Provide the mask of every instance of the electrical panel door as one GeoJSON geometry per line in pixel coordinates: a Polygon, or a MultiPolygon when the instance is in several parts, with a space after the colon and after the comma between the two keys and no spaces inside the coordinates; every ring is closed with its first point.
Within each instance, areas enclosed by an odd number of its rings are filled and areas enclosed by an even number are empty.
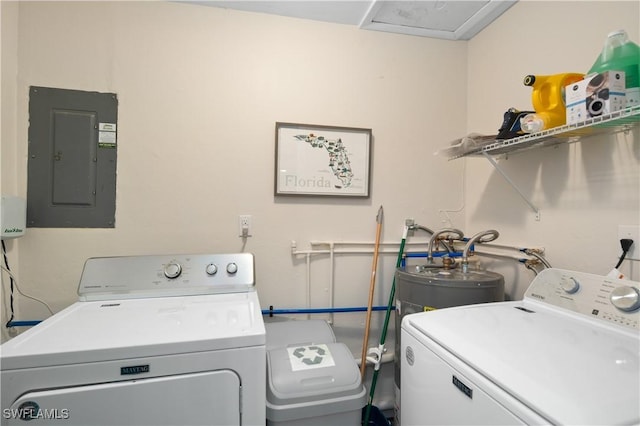
{"type": "Polygon", "coordinates": [[[113,93],[103,93],[31,86],[30,90],[29,107],[29,142],[27,208],[27,227],[78,228],[115,228],[115,208],[117,141],[117,96],[113,93]]]}

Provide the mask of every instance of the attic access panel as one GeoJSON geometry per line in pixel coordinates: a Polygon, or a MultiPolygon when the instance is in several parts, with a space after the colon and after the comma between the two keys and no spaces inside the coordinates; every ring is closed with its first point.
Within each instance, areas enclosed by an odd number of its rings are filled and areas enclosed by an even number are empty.
{"type": "Polygon", "coordinates": [[[116,162],[117,95],[113,93],[103,93],[31,86],[29,97],[29,143],[27,195],[27,227],[72,228],[114,228],[115,224],[116,162]]]}
{"type": "Polygon", "coordinates": [[[453,40],[469,40],[497,18],[518,0],[459,1],[393,1],[375,0],[361,23],[359,28],[453,40]]]}

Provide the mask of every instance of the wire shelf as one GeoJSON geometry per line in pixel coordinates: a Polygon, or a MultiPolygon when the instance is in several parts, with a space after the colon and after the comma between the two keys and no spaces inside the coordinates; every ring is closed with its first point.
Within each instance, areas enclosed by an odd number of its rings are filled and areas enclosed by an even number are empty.
{"type": "MultiPolygon", "coordinates": [[[[488,154],[494,156],[522,151],[528,149],[575,142],[582,138],[605,134],[610,134],[629,131],[640,123],[640,106],[635,106],[597,117],[591,118],[583,122],[561,126],[535,133],[525,135],[515,138],[503,140],[498,140],[490,138],[481,138],[479,146],[473,146],[449,151],[449,160],[470,156],[484,156],[488,154]]],[[[468,139],[473,140],[473,136],[468,139]]]]}

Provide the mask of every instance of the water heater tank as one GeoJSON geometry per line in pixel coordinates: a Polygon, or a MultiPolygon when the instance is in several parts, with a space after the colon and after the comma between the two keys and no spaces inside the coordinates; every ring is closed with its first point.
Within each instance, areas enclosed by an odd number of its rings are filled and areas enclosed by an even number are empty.
{"type": "MultiPolygon", "coordinates": [[[[397,269],[395,279],[396,283],[395,354],[395,359],[400,360],[400,338],[401,322],[404,317],[409,314],[457,306],[483,303],[504,301],[504,277],[498,273],[482,270],[469,270],[465,273],[460,269],[446,269],[441,267],[407,266],[397,269]]],[[[396,361],[395,370],[395,390],[396,394],[395,415],[399,425],[400,419],[400,363],[396,361]]]]}

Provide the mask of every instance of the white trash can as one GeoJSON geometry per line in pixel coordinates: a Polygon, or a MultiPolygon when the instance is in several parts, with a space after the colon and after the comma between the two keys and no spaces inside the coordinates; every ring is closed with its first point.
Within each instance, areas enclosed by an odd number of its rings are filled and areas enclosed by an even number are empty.
{"type": "Polygon", "coordinates": [[[266,323],[267,374],[266,407],[267,426],[325,426],[329,425],[354,426],[361,425],[362,409],[367,403],[366,389],[362,383],[359,369],[352,353],[344,343],[337,343],[332,328],[325,320],[308,320],[266,323]]]}
{"type": "Polygon", "coordinates": [[[339,343],[326,343],[320,344],[304,345],[273,349],[267,352],[267,384],[266,409],[267,425],[278,426],[305,426],[350,425],[357,426],[361,424],[361,411],[367,401],[366,390],[361,381],[360,373],[353,355],[346,345],[339,343]]]}

